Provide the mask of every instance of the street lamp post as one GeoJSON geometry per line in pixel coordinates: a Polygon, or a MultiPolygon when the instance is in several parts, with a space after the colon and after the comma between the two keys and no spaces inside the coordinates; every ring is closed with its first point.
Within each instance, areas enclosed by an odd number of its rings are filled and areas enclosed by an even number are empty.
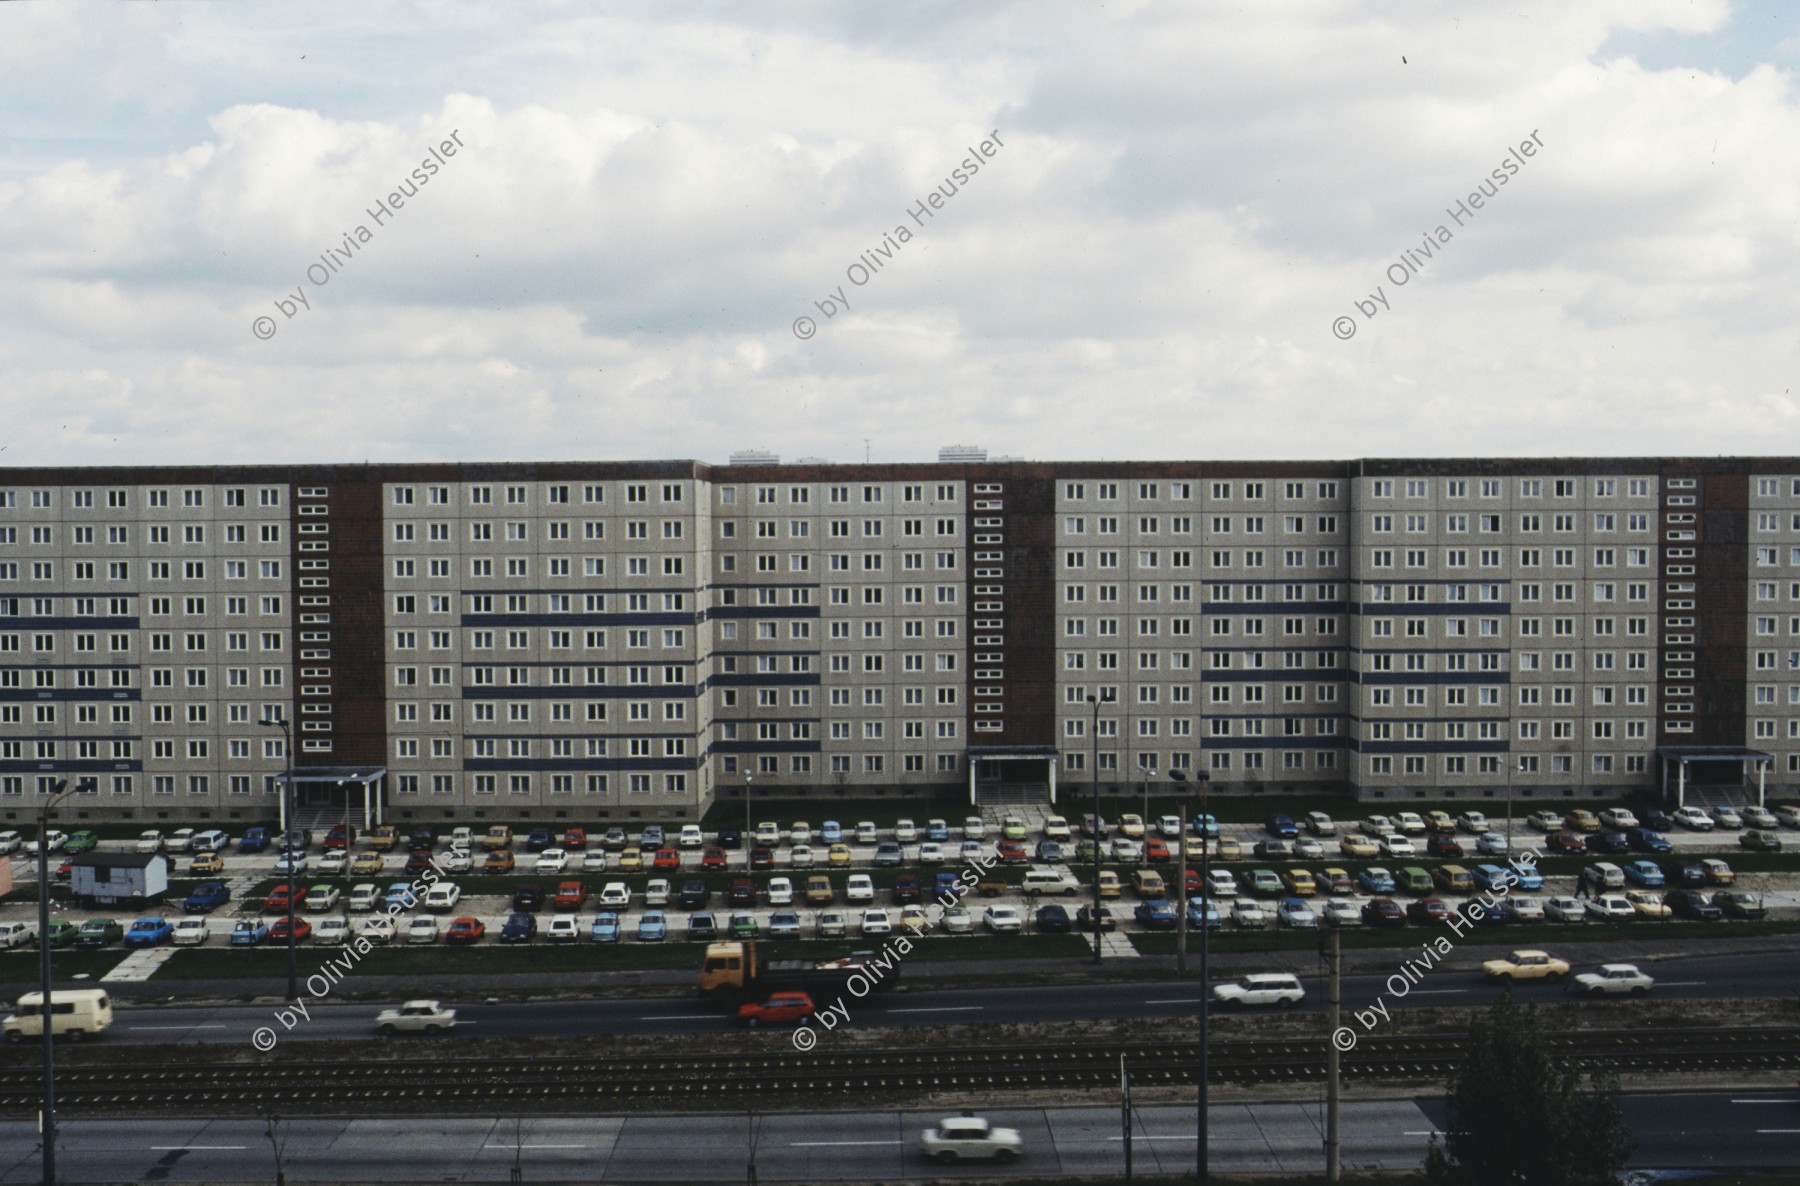
{"type": "Polygon", "coordinates": [[[287,901],[287,999],[297,1000],[299,995],[295,909],[297,878],[294,868],[293,848],[288,843],[287,833],[292,829],[295,816],[292,794],[292,756],[290,727],[284,716],[270,717],[258,721],[261,726],[279,728],[283,736],[284,771],[282,793],[283,837],[282,841],[288,864],[287,901]]]}
{"type": "Polygon", "coordinates": [[[1148,842],[1151,830],[1150,822],[1151,818],[1149,803],[1151,770],[1145,762],[1140,759],[1139,768],[1143,790],[1143,799],[1142,818],[1144,829],[1143,843],[1140,852],[1140,865],[1147,867],[1149,863],[1148,854],[1148,842]]]}
{"type": "Polygon", "coordinates": [[[744,773],[745,826],[742,838],[742,848],[745,855],[746,871],[749,872],[750,853],[752,842],[751,807],[751,796],[753,781],[753,776],[748,767],[748,758],[746,757],[746,767],[744,773]]]}
{"type": "Polygon", "coordinates": [[[1094,961],[1096,965],[1102,963],[1102,913],[1100,880],[1101,864],[1100,842],[1101,826],[1098,753],[1099,749],[1098,721],[1100,704],[1112,702],[1111,694],[1103,692],[1098,695],[1091,695],[1086,698],[1092,707],[1092,739],[1093,781],[1092,786],[1093,808],[1091,836],[1093,844],[1093,919],[1094,961]]]}
{"type": "MultiPolygon", "coordinates": [[[[1186,976],[1187,922],[1190,903],[1187,887],[1189,847],[1186,837],[1185,818],[1191,808],[1190,788],[1185,772],[1178,768],[1171,768],[1169,775],[1179,788],[1182,796],[1181,814],[1184,818],[1184,826],[1178,835],[1181,853],[1178,925],[1177,930],[1177,976],[1186,976]]],[[[1206,927],[1206,904],[1208,900],[1203,885],[1201,893],[1201,929],[1206,927]]]]}
{"type": "Polygon", "coordinates": [[[62,799],[80,788],[69,788],[66,780],[56,780],[52,796],[42,805],[37,847],[38,909],[38,939],[40,950],[40,1016],[42,1027],[43,1082],[41,1104],[42,1150],[42,1180],[48,1186],[55,1186],[57,1175],[56,1165],[55,1068],[53,1036],[52,969],[52,951],[49,932],[50,887],[48,857],[49,847],[49,825],[55,805],[62,799]]]}
{"type": "MultiPolygon", "coordinates": [[[[1209,1050],[1210,991],[1209,971],[1210,929],[1207,925],[1203,909],[1200,942],[1199,976],[1202,994],[1199,1025],[1197,1126],[1196,1181],[1200,1186],[1206,1186],[1209,1180],[1209,1050]]],[[[1200,829],[1202,900],[1206,902],[1210,889],[1210,849],[1204,823],[1200,829]]],[[[1200,818],[1204,821],[1209,817],[1208,794],[1211,773],[1198,769],[1194,775],[1200,791],[1200,818]]]]}

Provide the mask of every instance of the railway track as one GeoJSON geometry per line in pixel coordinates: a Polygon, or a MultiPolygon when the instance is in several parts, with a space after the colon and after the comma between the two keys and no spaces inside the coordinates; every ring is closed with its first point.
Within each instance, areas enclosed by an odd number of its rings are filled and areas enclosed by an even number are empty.
{"type": "MultiPolygon", "coordinates": [[[[1138,1087],[1192,1085],[1198,1053],[1192,1044],[1113,1044],[1009,1050],[987,1047],[668,1057],[479,1059],[463,1057],[142,1066],[65,1066],[56,1075],[60,1110],[130,1111],[181,1108],[199,1112],[402,1110],[474,1111],[517,1106],[596,1108],[741,1106],[758,1100],[863,1095],[894,1096],[1001,1091],[1109,1089],[1117,1085],[1121,1056],[1138,1087]]],[[[1800,1068],[1800,1027],[1738,1030],[1592,1031],[1553,1038],[1558,1051],[1593,1067],[1625,1074],[1790,1071],[1800,1068]]],[[[1326,1074],[1323,1039],[1214,1042],[1211,1049],[1210,1082],[1246,1085],[1316,1082],[1326,1074]]],[[[1341,1062],[1346,1081],[1441,1079],[1460,1057],[1461,1037],[1366,1037],[1341,1062]]],[[[41,1075],[16,1063],[0,1073],[0,1112],[18,1114],[36,1111],[41,1075]]]]}

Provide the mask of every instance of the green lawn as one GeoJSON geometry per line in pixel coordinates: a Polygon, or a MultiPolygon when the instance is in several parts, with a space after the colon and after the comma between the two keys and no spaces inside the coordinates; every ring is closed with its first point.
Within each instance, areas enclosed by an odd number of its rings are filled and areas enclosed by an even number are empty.
{"type": "MultiPolygon", "coordinates": [[[[1411,948],[1442,935],[1455,943],[1548,946],[1572,942],[1587,943],[1638,940],[1651,936],[1669,940],[1712,939],[1740,939],[1800,932],[1800,921],[1764,922],[1727,921],[1721,922],[1674,921],[1615,924],[1509,924],[1501,926],[1465,928],[1460,935],[1448,927],[1413,924],[1403,928],[1345,928],[1341,933],[1341,945],[1348,949],[1411,948]]],[[[1322,932],[1272,928],[1240,932],[1229,927],[1214,932],[1210,950],[1221,952],[1311,951],[1320,948],[1322,932]]],[[[1178,936],[1171,933],[1130,934],[1132,945],[1145,955],[1174,955],[1178,936]]],[[[1188,941],[1190,955],[1197,949],[1197,935],[1190,931],[1188,941]]]]}
{"type": "MultiPolygon", "coordinates": [[[[91,950],[57,949],[53,952],[53,975],[58,984],[79,974],[96,979],[122,961],[128,953],[121,946],[108,949],[91,950]]],[[[10,950],[0,954],[0,983],[11,985],[36,984],[39,974],[40,959],[37,947],[10,950]]]]}

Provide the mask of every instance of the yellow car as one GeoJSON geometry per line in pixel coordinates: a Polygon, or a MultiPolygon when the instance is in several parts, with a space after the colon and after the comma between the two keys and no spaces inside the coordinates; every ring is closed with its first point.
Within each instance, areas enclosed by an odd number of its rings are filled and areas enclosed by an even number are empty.
{"type": "Polygon", "coordinates": [[[505,825],[492,825],[482,839],[482,846],[491,851],[511,847],[513,836],[511,828],[505,825]]]}
{"type": "Polygon", "coordinates": [[[1379,848],[1376,842],[1368,836],[1356,832],[1344,836],[1339,843],[1340,851],[1345,857],[1360,858],[1375,857],[1379,855],[1379,848]]]}
{"type": "Polygon", "coordinates": [[[1666,919],[1672,915],[1672,908],[1663,902],[1657,894],[1642,890],[1634,890],[1625,892],[1625,897],[1631,904],[1640,918],[1666,919]]]}
{"type": "Polygon", "coordinates": [[[1240,841],[1234,837],[1222,837],[1217,842],[1217,851],[1215,855],[1222,860],[1238,860],[1243,858],[1243,847],[1240,841]]]}
{"type": "Polygon", "coordinates": [[[1570,964],[1541,950],[1515,950],[1505,958],[1486,961],[1482,965],[1482,972],[1491,979],[1506,979],[1516,981],[1534,979],[1561,980],[1569,974],[1570,964]]]}
{"type": "Polygon", "coordinates": [[[391,851],[396,847],[399,838],[397,827],[385,824],[374,827],[364,838],[364,842],[372,848],[381,852],[391,851]]]}
{"type": "Polygon", "coordinates": [[[642,871],[644,864],[642,850],[635,847],[628,847],[619,854],[617,868],[622,871],[642,871]]]}
{"type": "Polygon", "coordinates": [[[383,858],[381,853],[372,849],[360,851],[353,859],[349,867],[350,875],[370,875],[379,874],[383,867],[383,858]]]}
{"type": "Polygon", "coordinates": [[[222,873],[224,869],[224,864],[220,855],[216,852],[202,852],[195,855],[190,863],[188,871],[190,875],[214,875],[222,873]]]}
{"type": "Polygon", "coordinates": [[[1127,837],[1137,839],[1142,839],[1146,830],[1142,816],[1135,814],[1123,814],[1119,817],[1118,828],[1121,834],[1127,837]]]}
{"type": "Polygon", "coordinates": [[[1283,884],[1291,895],[1302,897],[1316,896],[1318,890],[1316,881],[1308,870],[1298,868],[1283,869],[1280,875],[1283,884]]]}
{"type": "Polygon", "coordinates": [[[1572,830],[1588,833],[1598,832],[1601,827],[1601,823],[1597,815],[1591,811],[1577,808],[1567,812],[1565,816],[1565,825],[1572,830]]]}
{"type": "Polygon", "coordinates": [[[1132,878],[1134,891],[1139,898],[1146,901],[1161,900],[1167,898],[1167,887],[1161,875],[1157,871],[1140,869],[1133,873],[1132,878]]]}
{"type": "Polygon", "coordinates": [[[1102,898],[1117,898],[1121,896],[1122,890],[1122,884],[1117,874],[1110,870],[1103,870],[1098,877],[1099,892],[1102,898]]]}
{"type": "Polygon", "coordinates": [[[852,862],[852,851],[849,845],[841,843],[833,843],[828,850],[828,864],[832,866],[849,866],[852,862]]]}
{"type": "Polygon", "coordinates": [[[1456,823],[1453,817],[1443,810],[1432,810],[1424,813],[1425,820],[1429,829],[1433,831],[1445,833],[1453,833],[1456,829],[1456,823]]]}
{"type": "Polygon", "coordinates": [[[835,900],[835,892],[830,878],[821,874],[808,876],[805,886],[805,897],[808,904],[817,905],[829,905],[835,900]]]}

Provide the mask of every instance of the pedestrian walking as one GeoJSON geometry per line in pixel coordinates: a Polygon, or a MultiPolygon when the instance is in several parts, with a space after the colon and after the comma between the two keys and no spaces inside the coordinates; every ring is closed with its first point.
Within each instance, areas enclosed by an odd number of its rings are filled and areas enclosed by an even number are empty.
{"type": "Polygon", "coordinates": [[[1588,870],[1582,869],[1578,876],[1575,894],[1576,899],[1590,898],[1588,870]]]}

